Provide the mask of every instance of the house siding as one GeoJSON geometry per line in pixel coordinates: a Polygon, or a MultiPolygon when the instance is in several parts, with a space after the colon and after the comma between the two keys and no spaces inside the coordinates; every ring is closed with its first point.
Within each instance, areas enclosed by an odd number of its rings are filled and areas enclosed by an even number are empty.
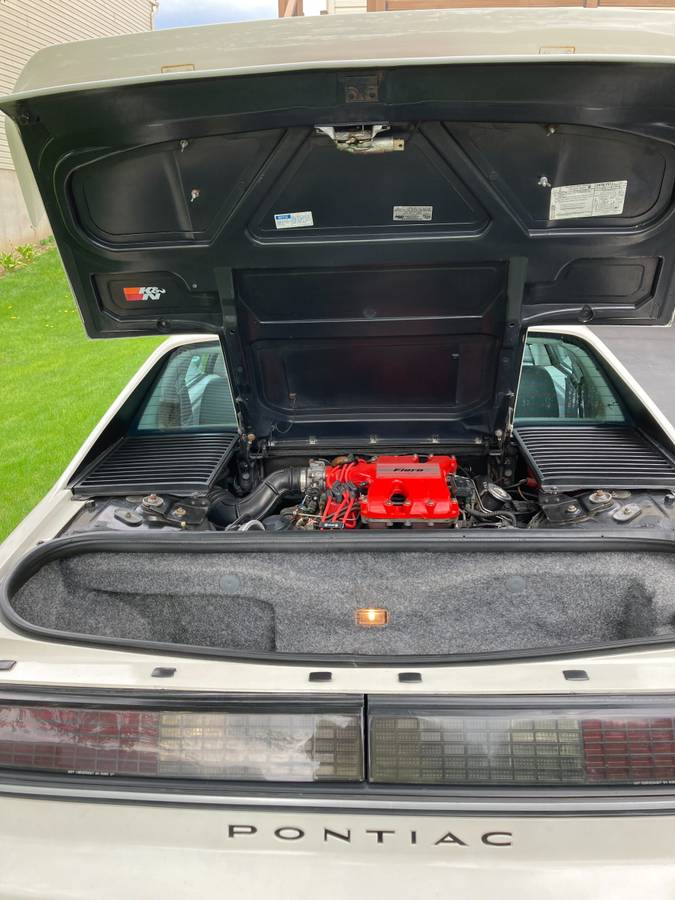
{"type": "Polygon", "coordinates": [[[367,0],[328,0],[327,7],[328,14],[360,13],[367,11],[367,0]]]}
{"type": "MultiPolygon", "coordinates": [[[[32,0],[0,0],[0,95],[10,93],[24,65],[35,52],[50,45],[79,40],[120,35],[151,30],[153,26],[154,3],[149,0],[32,0]]],[[[12,245],[44,236],[49,230],[45,217],[36,227],[31,225],[21,199],[20,191],[6,139],[4,115],[0,113],[0,250],[12,245]]]]}
{"type": "MultiPolygon", "coordinates": [[[[11,92],[23,66],[34,53],[49,45],[99,37],[105,37],[150,30],[152,26],[153,6],[150,0],[106,0],[100,3],[89,0],[0,0],[0,95],[11,92]]],[[[12,163],[5,137],[5,117],[0,114],[0,169],[13,169],[12,163]]]]}

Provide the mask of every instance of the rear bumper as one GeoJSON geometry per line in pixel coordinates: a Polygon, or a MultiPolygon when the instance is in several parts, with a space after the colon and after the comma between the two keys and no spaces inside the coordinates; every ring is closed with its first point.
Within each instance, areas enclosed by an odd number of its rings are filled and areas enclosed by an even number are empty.
{"type": "Polygon", "coordinates": [[[293,897],[299,900],[345,898],[461,897],[465,900],[479,900],[491,896],[527,900],[611,897],[633,899],[646,893],[653,900],[675,896],[675,815],[526,816],[399,814],[359,812],[265,810],[205,806],[46,799],[4,794],[0,799],[0,842],[3,864],[0,874],[0,898],[104,900],[208,897],[244,893],[248,900],[293,897]]]}

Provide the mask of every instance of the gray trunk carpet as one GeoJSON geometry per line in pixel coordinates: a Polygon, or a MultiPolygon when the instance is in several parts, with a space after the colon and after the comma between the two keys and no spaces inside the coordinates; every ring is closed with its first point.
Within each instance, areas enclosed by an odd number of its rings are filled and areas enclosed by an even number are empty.
{"type": "Polygon", "coordinates": [[[675,562],[665,554],[571,553],[351,553],[231,553],[219,554],[88,554],[49,563],[21,588],[12,601],[15,611],[30,623],[65,632],[241,650],[297,653],[398,654],[445,654],[537,648],[645,637],[673,630],[675,562]],[[386,607],[390,623],[384,628],[364,628],[355,624],[356,607],[386,607]]]}

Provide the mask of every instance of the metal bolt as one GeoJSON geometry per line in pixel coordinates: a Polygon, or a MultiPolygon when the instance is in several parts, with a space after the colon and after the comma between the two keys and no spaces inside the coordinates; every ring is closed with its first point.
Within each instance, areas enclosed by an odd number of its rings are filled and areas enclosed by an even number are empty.
{"type": "Polygon", "coordinates": [[[577,505],[575,504],[571,504],[567,506],[565,511],[568,513],[575,513],[578,509],[577,505]]]}
{"type": "Polygon", "coordinates": [[[592,308],[588,305],[584,305],[581,310],[579,314],[578,319],[581,323],[587,323],[591,322],[594,317],[594,313],[592,308]]]}
{"type": "Polygon", "coordinates": [[[546,188],[550,188],[551,184],[547,176],[543,175],[539,177],[537,183],[539,187],[546,188]]]}

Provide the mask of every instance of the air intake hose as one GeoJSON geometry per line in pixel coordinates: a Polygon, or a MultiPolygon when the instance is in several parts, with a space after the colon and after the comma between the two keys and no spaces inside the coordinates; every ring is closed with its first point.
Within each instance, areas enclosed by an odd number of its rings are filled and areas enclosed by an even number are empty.
{"type": "Polygon", "coordinates": [[[275,471],[269,475],[249,494],[243,498],[237,498],[227,492],[213,501],[209,509],[209,519],[217,525],[227,526],[240,519],[261,519],[285,496],[291,494],[302,494],[305,488],[307,479],[307,469],[303,467],[293,467],[275,471]]]}

